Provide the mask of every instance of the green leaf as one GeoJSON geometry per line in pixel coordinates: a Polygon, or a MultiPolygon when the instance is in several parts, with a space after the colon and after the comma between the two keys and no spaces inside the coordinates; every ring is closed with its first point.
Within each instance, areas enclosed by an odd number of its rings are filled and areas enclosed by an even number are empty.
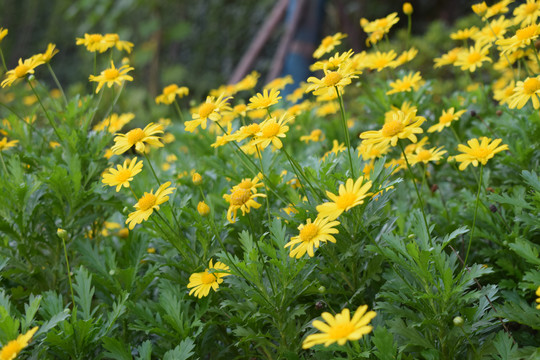
{"type": "Polygon", "coordinates": [[[174,349],[169,351],[164,355],[163,360],[186,360],[190,358],[194,354],[193,350],[195,346],[194,341],[190,338],[186,338],[174,349]]]}
{"type": "Polygon", "coordinates": [[[29,300],[30,304],[25,304],[25,317],[21,324],[21,332],[25,332],[29,329],[34,317],[40,306],[40,301],[41,303],[42,298],[41,296],[37,296],[35,297],[31,295],[29,300]]]}
{"type": "Polygon", "coordinates": [[[131,352],[129,346],[129,345],[123,343],[118,340],[108,337],[102,339],[104,349],[109,350],[104,355],[112,359],[117,360],[132,360],[131,352]]]}
{"type": "Polygon", "coordinates": [[[92,311],[91,308],[92,298],[95,290],[92,286],[92,276],[85,268],[81,266],[77,272],[75,276],[75,284],[74,282],[73,287],[75,294],[75,301],[81,311],[79,314],[83,320],[91,319],[95,311],[92,311]]]}

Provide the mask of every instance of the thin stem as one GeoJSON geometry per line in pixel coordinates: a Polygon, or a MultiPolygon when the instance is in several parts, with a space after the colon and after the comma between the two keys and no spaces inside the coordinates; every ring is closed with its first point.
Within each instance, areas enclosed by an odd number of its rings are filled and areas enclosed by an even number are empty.
{"type": "Polygon", "coordinates": [[[531,47],[535,56],[537,63],[539,66],[540,68],[540,59],[537,52],[535,47],[534,42],[531,41],[530,44],[531,47]]]}
{"type": "Polygon", "coordinates": [[[156,173],[150,160],[148,156],[144,151],[143,154],[144,155],[155,178],[159,185],[160,186],[162,185],[156,173]]]}
{"type": "Polygon", "coordinates": [[[406,45],[406,49],[410,48],[409,47],[409,42],[411,34],[411,29],[412,21],[411,16],[412,15],[408,14],[408,23],[407,32],[406,45]]]}
{"type": "MultiPolygon", "coordinates": [[[[97,52],[94,52],[93,67],[93,75],[96,76],[97,68],[97,52]]],[[[97,82],[94,82],[93,85],[93,92],[95,92],[97,84],[97,82]]]]}
{"type": "MultiPolygon", "coordinates": [[[[266,206],[268,221],[269,226],[271,222],[270,210],[269,203],[269,191],[266,182],[263,182],[264,184],[266,196],[266,206]]],[[[259,160],[260,166],[262,173],[264,173],[264,169],[262,161],[262,154],[258,146],[259,145],[255,145],[259,160]]]]}
{"type": "Polygon", "coordinates": [[[302,188],[303,191],[308,200],[309,202],[310,200],[308,194],[305,188],[303,183],[300,178],[299,172],[297,170],[291,158],[285,148],[282,148],[282,149],[286,156],[297,177],[299,183],[302,188]]]}
{"type": "Polygon", "coordinates": [[[404,149],[400,139],[398,142],[402,152],[404,158],[411,177],[418,199],[420,203],[420,207],[423,217],[426,228],[427,233],[430,245],[432,244],[432,241],[429,227],[424,209],[424,203],[420,194],[418,188],[416,184],[415,177],[413,173],[407,157],[404,150],[404,149]]]}
{"type": "Polygon", "coordinates": [[[67,107],[68,103],[68,102],[62,86],[61,85],[52,68],[49,62],[48,61],[47,66],[50,72],[53,79],[61,93],[65,104],[67,107]]]}
{"type": "Polygon", "coordinates": [[[60,140],[62,140],[61,136],[59,135],[57,127],[55,121],[53,120],[44,106],[37,92],[31,83],[31,82],[28,78],[26,79],[32,90],[39,102],[46,115],[47,119],[48,119],[51,126],[52,126],[55,133],[60,140]]]}
{"type": "Polygon", "coordinates": [[[8,172],[3,157],[2,152],[0,149],[0,159],[2,163],[2,164],[5,174],[6,177],[8,172]]]}
{"type": "Polygon", "coordinates": [[[484,166],[482,165],[481,164],[480,170],[480,174],[478,182],[478,187],[476,199],[474,215],[473,220],[473,224],[471,230],[469,242],[464,262],[464,265],[466,265],[470,251],[476,222],[478,206],[479,204],[479,199],[480,193],[482,186],[483,170],[484,166]]]}
{"type": "Polygon", "coordinates": [[[179,116],[181,121],[184,122],[184,118],[178,103],[177,102],[175,98],[174,100],[174,104],[177,112],[179,116]]]}
{"type": "MultiPolygon", "coordinates": [[[[123,90],[124,86],[124,82],[123,81],[119,91],[118,92],[115,97],[107,112],[104,116],[104,118],[107,118],[109,116],[117,102],[123,90]]],[[[107,130],[108,132],[108,126],[109,128],[110,120],[109,123],[107,126],[106,132],[107,130]]]]}
{"type": "Polygon", "coordinates": [[[339,99],[340,110],[341,118],[342,125],[345,137],[345,140],[347,148],[350,165],[350,167],[352,178],[356,178],[354,171],[353,163],[352,159],[351,150],[350,139],[347,124],[345,118],[343,99],[337,86],[334,86],[337,95],[339,99]]]}
{"type": "MultiPolygon", "coordinates": [[[[266,259],[260,248],[258,239],[256,237],[255,242],[256,246],[260,257],[261,257],[263,267],[263,271],[266,272],[268,280],[271,286],[273,294],[276,294],[276,290],[274,286],[273,282],[271,278],[271,274],[268,270],[268,269],[266,265],[266,259]]],[[[248,211],[247,216],[253,236],[255,236],[255,233],[253,224],[250,213],[248,211]]]]}
{"type": "Polygon", "coordinates": [[[64,253],[66,262],[66,266],[69,284],[72,301],[74,312],[75,310],[75,299],[73,290],[71,274],[69,262],[68,258],[67,249],[65,242],[64,236],[59,237],[61,238],[63,245],[64,253]]]}
{"type": "Polygon", "coordinates": [[[4,68],[6,72],[8,71],[5,61],[2,49],[0,47],[0,55],[2,62],[4,68]]]}

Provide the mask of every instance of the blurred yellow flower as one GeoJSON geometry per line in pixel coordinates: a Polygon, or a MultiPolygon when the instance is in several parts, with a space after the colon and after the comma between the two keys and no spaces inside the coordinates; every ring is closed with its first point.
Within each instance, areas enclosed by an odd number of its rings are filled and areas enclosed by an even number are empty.
{"type": "Polygon", "coordinates": [[[520,109],[530,100],[532,103],[534,108],[536,109],[540,108],[540,103],[539,99],[540,91],[540,75],[535,77],[529,77],[523,81],[518,81],[511,95],[507,101],[509,108],[513,109],[514,108],[520,109]]]}
{"type": "Polygon", "coordinates": [[[112,60],[111,63],[111,67],[104,70],[98,76],[90,75],[88,80],[99,83],[96,89],[97,94],[103,86],[106,85],[110,88],[113,84],[122,85],[123,81],[133,81],[133,77],[126,74],[135,68],[124,65],[119,68],[116,68],[112,60]]]}
{"type": "Polygon", "coordinates": [[[119,131],[135,117],[135,114],[131,113],[124,113],[119,115],[115,113],[111,114],[111,115],[100,122],[93,127],[93,131],[103,131],[106,129],[111,133],[115,133],[119,131]]]}
{"type": "Polygon", "coordinates": [[[27,347],[31,339],[38,329],[37,326],[27,331],[25,334],[18,335],[17,339],[9,341],[8,343],[4,345],[0,351],[0,360],[11,360],[15,359],[20,352],[26,347],[27,347]]]}
{"type": "Polygon", "coordinates": [[[405,75],[402,79],[398,79],[394,81],[389,84],[392,89],[386,92],[387,95],[403,92],[410,92],[413,90],[418,90],[423,82],[420,72],[413,73],[411,71],[409,74],[405,75]]]}
{"type": "Polygon", "coordinates": [[[342,39],[348,36],[339,32],[331,36],[327,36],[322,40],[320,45],[319,46],[315,51],[312,56],[317,59],[321,57],[325,54],[331,51],[337,46],[341,44],[341,39],[342,39]]]}
{"type": "Polygon", "coordinates": [[[167,105],[172,104],[177,95],[180,99],[181,98],[189,94],[189,89],[186,87],[179,87],[175,83],[170,85],[166,86],[163,90],[162,94],[161,94],[155,98],[156,104],[162,103],[167,105]]]}
{"type": "Polygon", "coordinates": [[[16,146],[16,144],[20,141],[16,140],[8,141],[6,137],[5,137],[1,140],[0,141],[0,151],[3,151],[16,146]]]}
{"type": "Polygon", "coordinates": [[[199,298],[206,297],[212,288],[216,292],[218,288],[223,281],[223,277],[231,275],[228,271],[229,271],[229,267],[221,262],[216,262],[214,266],[211,258],[209,265],[209,269],[208,267],[204,272],[194,273],[190,276],[189,281],[187,288],[191,288],[189,295],[195,294],[193,295],[199,298]]]}

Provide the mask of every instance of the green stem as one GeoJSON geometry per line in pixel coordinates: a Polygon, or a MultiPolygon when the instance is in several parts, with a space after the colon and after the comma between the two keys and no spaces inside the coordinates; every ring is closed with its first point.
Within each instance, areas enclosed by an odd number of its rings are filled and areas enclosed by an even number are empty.
{"type": "Polygon", "coordinates": [[[276,294],[276,290],[274,286],[273,282],[271,278],[271,274],[268,270],[268,269],[266,265],[266,259],[264,255],[260,249],[258,237],[256,237],[253,224],[250,213],[248,211],[247,216],[251,230],[255,239],[255,243],[260,257],[261,257],[263,268],[263,272],[266,272],[268,280],[271,286],[272,292],[274,294],[276,294]]]}
{"type": "Polygon", "coordinates": [[[0,55],[2,62],[4,68],[6,72],[8,71],[5,61],[2,49],[0,47],[0,55]]]}
{"type": "Polygon", "coordinates": [[[4,161],[1,149],[0,151],[0,159],[2,163],[2,164],[5,174],[4,176],[7,176],[8,173],[7,168],[4,161]]]}
{"type": "Polygon", "coordinates": [[[540,67],[540,59],[537,52],[536,48],[533,41],[532,42],[531,40],[530,45],[535,55],[536,60],[539,67],[540,67]]]}
{"type": "Polygon", "coordinates": [[[464,262],[464,266],[466,266],[471,247],[473,237],[474,233],[477,215],[477,213],[479,202],[479,198],[482,185],[483,171],[483,165],[481,165],[480,170],[480,174],[478,182],[478,187],[476,199],[475,206],[473,221],[469,242],[464,262]]]}
{"type": "Polygon", "coordinates": [[[176,110],[179,116],[181,121],[182,121],[182,123],[184,122],[184,118],[178,103],[177,102],[175,98],[174,101],[174,102],[176,110]]]}
{"type": "Polygon", "coordinates": [[[143,154],[145,157],[154,176],[160,187],[162,185],[157,175],[149,158],[145,152],[143,152],[143,154]]]}
{"type": "Polygon", "coordinates": [[[406,42],[406,49],[409,49],[409,42],[411,34],[411,28],[412,22],[411,15],[409,14],[407,15],[408,19],[407,35],[406,42]]]}
{"type": "Polygon", "coordinates": [[[67,247],[66,246],[64,237],[61,237],[61,238],[63,245],[64,252],[66,263],[67,272],[69,284],[73,307],[74,313],[76,310],[75,303],[75,299],[73,290],[71,274],[70,268],[67,251],[67,247]]]}
{"type": "Polygon", "coordinates": [[[31,83],[31,82],[28,78],[26,79],[32,90],[39,102],[46,115],[47,119],[48,119],[51,126],[52,126],[55,133],[59,140],[63,140],[59,134],[55,121],[53,120],[48,112],[44,106],[37,92],[31,83]]]}
{"type": "MultiPolygon", "coordinates": [[[[120,89],[116,95],[107,112],[104,116],[103,118],[108,118],[111,113],[119,98],[123,90],[124,86],[124,82],[122,82],[120,89]]],[[[105,130],[107,133],[110,124],[110,120],[108,124],[107,123],[107,127],[105,130]]]]}
{"type": "MultiPolygon", "coordinates": [[[[269,226],[271,222],[270,210],[269,203],[269,191],[266,182],[264,182],[265,191],[266,197],[266,206],[268,221],[269,226]]],[[[257,153],[259,159],[260,167],[262,171],[262,173],[264,173],[264,169],[262,161],[262,154],[257,144],[256,146],[255,144],[257,153]]]]}
{"type": "Polygon", "coordinates": [[[334,86],[337,95],[339,99],[340,111],[341,117],[341,121],[345,137],[345,141],[347,148],[350,165],[350,167],[352,178],[356,179],[356,176],[355,176],[353,164],[351,152],[350,138],[346,121],[345,116],[343,101],[343,99],[337,86],[334,86]]]}
{"type": "Polygon", "coordinates": [[[285,148],[282,148],[282,149],[286,156],[297,177],[297,179],[303,191],[309,202],[310,202],[310,199],[302,181],[301,180],[299,173],[296,168],[291,158],[285,148]]]}
{"type": "Polygon", "coordinates": [[[64,102],[67,107],[68,103],[68,102],[62,86],[61,85],[52,68],[50,64],[51,63],[47,63],[47,66],[56,85],[60,91],[62,95],[64,102]]]}

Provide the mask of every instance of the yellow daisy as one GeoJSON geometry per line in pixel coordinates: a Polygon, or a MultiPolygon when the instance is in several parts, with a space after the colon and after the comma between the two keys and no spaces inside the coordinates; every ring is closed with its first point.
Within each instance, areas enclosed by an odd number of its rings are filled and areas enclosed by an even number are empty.
{"type": "Polygon", "coordinates": [[[18,335],[17,339],[9,341],[8,343],[4,345],[0,351],[0,360],[11,360],[15,359],[20,352],[26,347],[27,347],[31,339],[38,329],[37,326],[27,331],[25,334],[18,335]]]}
{"type": "Polygon", "coordinates": [[[262,94],[258,93],[250,98],[247,108],[252,110],[257,109],[266,109],[273,105],[278,103],[281,98],[280,93],[276,88],[272,88],[269,93],[268,89],[264,89],[262,94]]]}
{"type": "Polygon", "coordinates": [[[512,94],[507,101],[509,108],[513,109],[514,108],[520,109],[530,100],[532,103],[534,108],[536,109],[540,108],[540,103],[539,99],[540,91],[540,76],[535,77],[530,77],[522,81],[518,81],[514,89],[512,94]]]}
{"type": "Polygon", "coordinates": [[[421,162],[425,164],[431,161],[435,162],[439,161],[442,157],[447,151],[443,150],[443,146],[438,148],[434,147],[429,149],[420,148],[416,149],[415,153],[411,154],[412,155],[407,156],[409,162],[413,165],[421,162]]]}
{"type": "Polygon", "coordinates": [[[474,13],[482,17],[484,16],[488,9],[488,7],[485,1],[483,1],[483,2],[475,4],[474,3],[471,7],[474,13]]]}
{"type": "Polygon", "coordinates": [[[323,70],[325,69],[330,70],[334,70],[338,68],[342,64],[350,59],[353,54],[353,49],[343,53],[336,52],[333,56],[326,60],[318,61],[310,66],[311,71],[323,70]]]}
{"type": "Polygon", "coordinates": [[[38,59],[43,61],[45,63],[49,63],[52,58],[55,55],[60,51],[56,49],[56,45],[51,43],[49,43],[47,48],[45,52],[41,54],[33,55],[39,58],[38,59]]]}
{"type": "Polygon", "coordinates": [[[280,138],[284,138],[286,136],[285,133],[288,132],[289,128],[286,124],[295,118],[286,112],[282,116],[278,121],[276,117],[271,117],[264,121],[260,125],[260,131],[255,134],[255,138],[253,140],[252,145],[258,145],[260,149],[264,149],[270,145],[270,142],[277,149],[281,149],[283,145],[280,138]]]}
{"type": "Polygon", "coordinates": [[[104,41],[103,35],[99,34],[89,34],[85,33],[83,38],[76,38],[76,45],[84,45],[89,52],[94,52],[98,51],[100,52],[104,52],[110,47],[108,43],[104,41]]]}
{"type": "Polygon", "coordinates": [[[107,185],[112,186],[116,186],[116,193],[120,190],[122,186],[126,187],[126,188],[130,186],[130,181],[132,181],[134,176],[142,171],[143,164],[142,160],[137,163],[137,157],[134,157],[132,160],[126,159],[122,165],[117,165],[117,169],[111,168],[108,169],[108,173],[103,174],[103,178],[102,182],[107,185]]]}
{"type": "Polygon", "coordinates": [[[317,142],[324,140],[324,135],[322,131],[323,130],[317,129],[314,130],[313,129],[309,135],[305,135],[300,137],[300,141],[305,141],[303,142],[309,143],[310,141],[317,142]]]}
{"type": "Polygon", "coordinates": [[[254,193],[256,193],[258,188],[263,186],[263,182],[260,182],[262,178],[262,174],[260,172],[258,175],[252,178],[243,178],[239,184],[234,186],[233,186],[232,190],[234,191],[238,189],[245,189],[250,190],[254,193]]]}
{"type": "Polygon", "coordinates": [[[536,303],[538,303],[538,305],[536,307],[537,310],[540,310],[540,286],[539,286],[536,291],[536,295],[538,298],[536,299],[536,303]]]}
{"type": "Polygon", "coordinates": [[[181,98],[189,94],[189,89],[186,87],[179,87],[175,83],[170,85],[166,86],[163,90],[162,94],[161,94],[155,98],[156,104],[162,103],[167,105],[172,104],[177,95],[180,99],[181,98]]]}
{"type": "Polygon", "coordinates": [[[8,29],[4,29],[3,27],[0,27],[0,42],[6,37],[8,33],[8,29]]]}
{"type": "Polygon", "coordinates": [[[366,61],[368,66],[371,70],[376,70],[379,72],[387,67],[395,68],[397,65],[395,59],[397,55],[394,50],[391,50],[387,52],[382,52],[378,51],[375,53],[369,55],[366,61]]]}
{"type": "Polygon", "coordinates": [[[536,23],[538,18],[540,15],[540,2],[537,0],[527,0],[526,3],[520,5],[515,8],[513,12],[515,24],[527,25],[536,23]]]}
{"type": "Polygon", "coordinates": [[[341,64],[335,71],[331,71],[327,69],[324,69],[324,77],[320,79],[313,77],[309,77],[307,81],[308,83],[312,83],[305,89],[306,93],[313,91],[314,95],[322,95],[326,93],[330,88],[332,92],[336,92],[332,88],[338,88],[342,93],[341,89],[345,86],[350,84],[352,78],[358,78],[357,74],[356,76],[357,71],[352,67],[350,62],[346,62],[341,64]]]}
{"type": "Polygon", "coordinates": [[[280,77],[276,78],[268,83],[262,88],[265,89],[272,89],[283,90],[288,84],[292,84],[295,82],[294,81],[291,75],[286,75],[288,76],[280,77]]]}
{"type": "Polygon", "coordinates": [[[372,185],[372,181],[367,181],[364,185],[363,183],[364,177],[362,176],[355,181],[349,178],[345,184],[340,184],[339,189],[339,195],[336,195],[326,190],[327,197],[332,201],[317,205],[316,209],[318,213],[318,217],[327,217],[331,220],[336,219],[345,211],[347,211],[358,205],[363,204],[364,198],[368,196],[368,192],[372,185]]]}
{"type": "Polygon", "coordinates": [[[319,46],[315,51],[312,56],[317,59],[321,57],[325,54],[331,51],[337,46],[341,44],[341,39],[345,38],[348,35],[339,32],[331,36],[327,36],[322,40],[320,45],[319,46]]]}
{"type": "Polygon", "coordinates": [[[158,211],[161,204],[169,200],[169,196],[176,188],[169,188],[172,182],[168,182],[161,185],[158,189],[155,194],[151,190],[150,193],[146,192],[144,194],[138,201],[134,206],[137,210],[129,214],[125,224],[128,224],[129,230],[132,230],[136,224],[139,224],[147,220],[154,210],[158,211]]]}
{"type": "Polygon", "coordinates": [[[332,149],[325,153],[321,159],[323,161],[331,154],[336,154],[336,155],[346,150],[344,143],[339,143],[338,140],[333,139],[332,144],[333,144],[332,149]]]}
{"type": "Polygon", "coordinates": [[[112,60],[111,63],[111,67],[104,70],[98,76],[90,75],[89,78],[90,81],[98,82],[98,85],[96,89],[97,94],[105,84],[110,88],[113,84],[122,85],[123,81],[133,81],[133,77],[126,74],[130,71],[135,69],[128,65],[124,65],[119,68],[116,68],[112,60]]]}
{"type": "Polygon", "coordinates": [[[93,127],[93,131],[103,131],[106,129],[111,133],[115,133],[119,131],[135,117],[135,114],[131,113],[125,113],[119,115],[114,113],[100,122],[93,127]]]}
{"type": "Polygon", "coordinates": [[[374,144],[368,144],[364,141],[362,141],[358,149],[360,155],[364,161],[377,159],[383,156],[389,152],[390,148],[389,143],[385,146],[381,147],[374,144]]]}
{"type": "Polygon", "coordinates": [[[345,308],[342,312],[334,316],[327,312],[322,313],[321,316],[326,322],[318,320],[313,320],[313,326],[322,333],[312,334],[307,336],[302,345],[303,349],[307,349],[317,345],[322,344],[326,347],[336,342],[340,345],[344,345],[349,340],[354,341],[359,340],[362,336],[371,332],[373,327],[368,323],[377,315],[373,310],[366,313],[368,306],[363,304],[356,311],[351,320],[349,309],[345,308]]]}
{"type": "Polygon", "coordinates": [[[499,39],[496,43],[502,50],[502,54],[505,54],[507,52],[516,50],[530,45],[539,36],[540,30],[540,26],[536,24],[533,24],[517,30],[514,36],[510,38],[506,39],[499,39]]]}
{"type": "Polygon", "coordinates": [[[16,140],[8,141],[6,137],[5,137],[1,140],[0,141],[0,151],[3,151],[16,146],[16,144],[20,141],[16,140]]]}
{"type": "Polygon", "coordinates": [[[125,51],[129,54],[130,54],[134,45],[134,44],[128,41],[120,40],[119,35],[115,33],[104,34],[103,41],[108,44],[109,44],[109,47],[115,47],[120,51],[125,51]]]}
{"type": "Polygon", "coordinates": [[[305,224],[301,224],[298,228],[300,231],[299,235],[291,238],[291,241],[286,244],[285,248],[290,247],[290,257],[300,258],[307,252],[310,257],[314,257],[314,248],[318,248],[321,242],[325,242],[329,241],[335,244],[336,240],[332,234],[336,234],[340,232],[335,227],[341,224],[337,221],[332,221],[328,218],[323,218],[317,217],[313,223],[309,218],[305,224]]]}
{"type": "Polygon", "coordinates": [[[390,14],[383,18],[381,18],[365,23],[361,26],[366,33],[375,33],[375,32],[384,34],[388,33],[393,25],[399,21],[399,17],[397,17],[398,13],[396,12],[390,14]]]}
{"type": "Polygon", "coordinates": [[[458,150],[463,153],[455,156],[455,160],[460,163],[459,170],[463,171],[470,164],[477,167],[480,162],[483,165],[497,153],[504,150],[508,150],[508,145],[504,144],[498,147],[502,140],[498,139],[492,140],[486,137],[472,139],[467,142],[468,146],[461,144],[458,145],[458,150]]]}
{"type": "Polygon", "coordinates": [[[473,36],[474,40],[478,42],[483,43],[492,42],[503,38],[507,30],[512,24],[512,22],[503,16],[502,16],[497,19],[492,21],[473,36]]]}
{"type": "Polygon", "coordinates": [[[454,65],[458,58],[458,54],[460,54],[464,49],[460,47],[457,47],[444,54],[441,57],[433,59],[435,63],[434,68],[436,68],[441,67],[445,65],[454,65]]]}
{"type": "Polygon", "coordinates": [[[194,273],[190,276],[189,281],[187,288],[191,288],[189,295],[193,295],[199,298],[206,297],[212,288],[216,292],[220,284],[223,283],[223,277],[231,275],[228,271],[229,271],[229,267],[221,262],[216,262],[214,266],[213,264],[212,258],[209,263],[209,267],[203,272],[198,273],[194,273]]]}
{"type": "Polygon", "coordinates": [[[29,74],[34,74],[34,69],[45,62],[39,57],[32,57],[29,59],[25,59],[24,62],[19,58],[18,64],[15,68],[6,72],[6,79],[3,80],[1,84],[2,87],[10,86],[17,80],[25,77],[29,74]]]}
{"type": "Polygon", "coordinates": [[[463,70],[467,70],[473,72],[478,68],[482,67],[483,62],[492,62],[492,60],[489,56],[489,49],[491,46],[491,44],[487,44],[483,45],[477,42],[474,46],[470,46],[468,50],[464,50],[459,53],[455,62],[453,66],[459,67],[463,70]]]}
{"type": "Polygon", "coordinates": [[[452,107],[447,110],[443,110],[438,123],[428,128],[427,132],[431,133],[437,131],[437,132],[441,132],[445,127],[449,127],[451,125],[452,121],[459,120],[459,118],[467,111],[465,110],[460,110],[456,112],[454,112],[454,107],[452,107]]]}
{"type": "Polygon", "coordinates": [[[208,96],[205,102],[200,105],[195,113],[192,113],[192,118],[193,120],[185,122],[185,129],[189,132],[193,132],[199,125],[204,130],[207,126],[207,120],[209,119],[214,122],[220,120],[222,111],[230,111],[231,109],[227,103],[231,97],[223,97],[226,95],[223,93],[216,99],[212,96],[208,96]]]}
{"type": "Polygon", "coordinates": [[[474,26],[470,28],[461,29],[451,34],[450,33],[450,38],[454,40],[466,40],[473,37],[479,30],[476,26],[474,26]]]}
{"type": "Polygon", "coordinates": [[[392,119],[384,124],[381,130],[375,131],[367,131],[360,134],[360,139],[365,139],[366,145],[373,144],[379,144],[378,146],[384,147],[389,144],[395,146],[399,139],[405,139],[407,138],[413,142],[417,142],[416,134],[422,133],[423,130],[420,126],[426,119],[420,116],[416,116],[416,112],[412,112],[407,114],[400,110],[399,110],[393,115],[392,119]]]}
{"type": "Polygon", "coordinates": [[[386,94],[388,95],[401,92],[411,92],[411,90],[417,90],[422,84],[422,78],[419,72],[414,73],[410,72],[410,73],[402,78],[390,83],[391,90],[387,91],[386,94]]]}
{"type": "Polygon", "coordinates": [[[257,209],[262,205],[253,200],[257,197],[266,197],[266,194],[259,194],[249,189],[241,188],[234,188],[231,190],[231,194],[224,194],[223,197],[229,204],[229,208],[227,212],[227,218],[230,223],[236,223],[236,218],[237,212],[240,208],[243,216],[245,213],[249,213],[251,208],[257,209]]]}
{"type": "Polygon", "coordinates": [[[137,152],[143,153],[145,150],[145,143],[162,148],[163,144],[160,142],[160,138],[156,134],[163,133],[163,127],[159,124],[150,123],[143,129],[138,128],[131,130],[125,134],[119,134],[114,138],[115,144],[111,149],[115,155],[119,155],[127,151],[134,145],[137,152]]]}

